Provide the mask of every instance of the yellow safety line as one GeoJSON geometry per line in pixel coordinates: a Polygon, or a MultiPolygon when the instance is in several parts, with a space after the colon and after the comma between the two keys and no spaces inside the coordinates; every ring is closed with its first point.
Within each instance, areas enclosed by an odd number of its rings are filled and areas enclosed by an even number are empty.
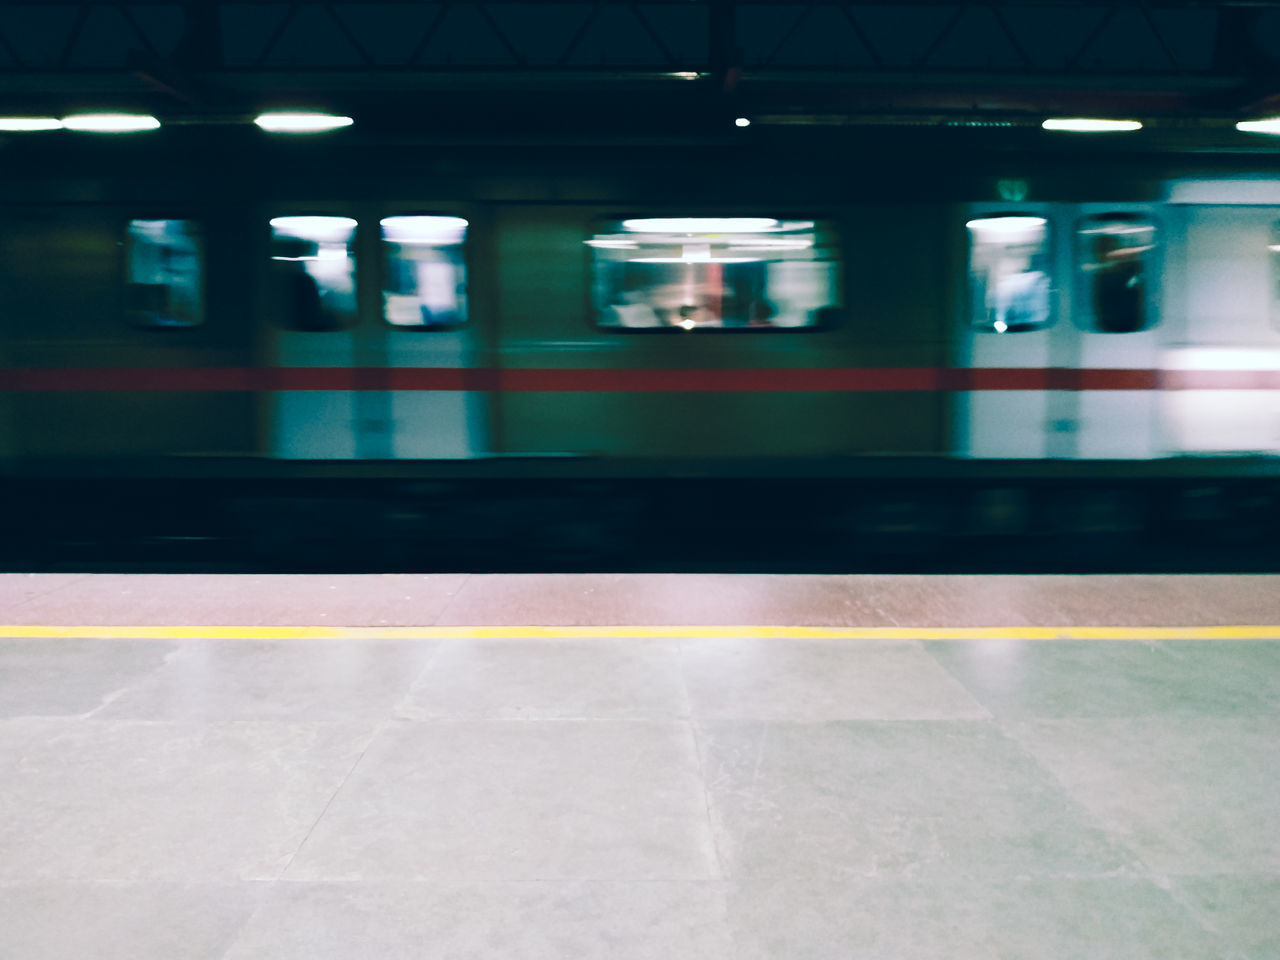
{"type": "Polygon", "coordinates": [[[1280,640],[1280,625],[1170,626],[817,627],[793,626],[411,626],[360,626],[356,627],[191,625],[92,626],[0,625],[0,639],[83,638],[103,639],[314,640],[545,639],[603,638],[620,639],[817,639],[852,640],[973,640],[977,639],[1154,641],[1159,640],[1280,640]]]}

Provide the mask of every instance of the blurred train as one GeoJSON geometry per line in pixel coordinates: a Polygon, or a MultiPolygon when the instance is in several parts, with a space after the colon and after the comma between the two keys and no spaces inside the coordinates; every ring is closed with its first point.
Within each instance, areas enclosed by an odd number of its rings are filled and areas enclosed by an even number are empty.
{"type": "Polygon", "coordinates": [[[405,557],[451,557],[485,543],[563,558],[600,548],[612,567],[681,535],[685,546],[770,555],[784,542],[876,551],[1098,535],[1268,539],[1280,526],[1280,183],[1256,157],[1174,162],[1143,156],[973,156],[940,173],[930,157],[851,168],[840,158],[744,157],[739,149],[543,149],[514,164],[486,153],[328,149],[301,163],[305,145],[237,167],[223,158],[142,161],[104,146],[91,172],[36,151],[0,197],[0,462],[10,506],[9,542],[86,540],[118,513],[122,529],[177,541],[229,536],[307,556],[325,543],[395,543],[405,557]]]}

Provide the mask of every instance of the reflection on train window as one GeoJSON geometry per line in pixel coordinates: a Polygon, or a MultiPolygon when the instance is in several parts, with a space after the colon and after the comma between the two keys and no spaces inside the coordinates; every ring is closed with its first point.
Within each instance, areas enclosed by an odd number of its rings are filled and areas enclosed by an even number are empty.
{"type": "Polygon", "coordinates": [[[390,325],[405,328],[433,329],[457,326],[466,321],[466,291],[463,247],[468,223],[465,219],[449,216],[414,216],[389,216],[380,221],[385,259],[385,275],[383,295],[384,320],[390,325]]]}
{"type": "Polygon", "coordinates": [[[1077,259],[1080,281],[1080,294],[1076,317],[1083,328],[1105,333],[1127,333],[1140,331],[1154,324],[1155,317],[1148,301],[1147,273],[1156,251],[1157,237],[1155,224],[1138,215],[1121,213],[1090,216],[1080,220],[1076,230],[1077,259]]]}
{"type": "Polygon", "coordinates": [[[170,328],[194,326],[204,322],[204,296],[202,240],[199,223],[187,220],[131,220],[128,225],[126,240],[126,309],[129,322],[137,326],[170,328]]]}
{"type": "Polygon", "coordinates": [[[976,329],[1003,334],[1038,330],[1052,323],[1051,291],[1047,221],[1040,216],[998,215],[973,219],[966,224],[969,234],[970,323],[976,329]]]}
{"type": "Polygon", "coordinates": [[[838,254],[829,232],[815,222],[754,218],[662,218],[632,219],[606,224],[587,242],[593,253],[593,295],[597,325],[605,329],[764,330],[814,327],[838,306],[838,254]]]}
{"type": "Polygon", "coordinates": [[[352,248],[357,222],[351,218],[332,216],[286,216],[272,219],[272,258],[282,296],[281,325],[293,330],[308,331],[334,331],[354,325],[357,314],[355,287],[355,263],[352,248]]]}

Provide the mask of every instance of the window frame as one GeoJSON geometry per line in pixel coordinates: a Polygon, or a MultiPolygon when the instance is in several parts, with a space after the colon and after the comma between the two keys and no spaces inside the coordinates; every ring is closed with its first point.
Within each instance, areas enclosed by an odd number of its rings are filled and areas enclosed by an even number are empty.
{"type": "MultiPolygon", "coordinates": [[[[275,220],[310,218],[351,221],[350,233],[346,242],[347,258],[350,262],[350,274],[352,286],[350,315],[337,325],[312,328],[283,322],[276,315],[271,322],[276,329],[291,333],[350,333],[362,326],[363,318],[361,307],[360,247],[363,228],[359,217],[348,212],[338,213],[324,212],[312,209],[301,209],[269,214],[266,219],[266,238],[271,287],[274,292],[270,302],[273,313],[278,306],[282,314],[287,308],[288,295],[284,291],[281,281],[291,275],[277,264],[289,260],[275,255],[276,245],[281,239],[294,239],[299,241],[321,243],[305,237],[287,235],[283,238],[276,236],[275,220]]],[[[313,275],[303,267],[303,274],[313,280],[320,295],[319,284],[313,275]]]]}
{"type": "Polygon", "coordinates": [[[1082,332],[1112,336],[1142,333],[1157,329],[1163,322],[1160,298],[1159,279],[1162,275],[1163,241],[1163,226],[1153,211],[1120,209],[1080,214],[1072,223],[1071,250],[1071,264],[1073,276],[1073,293],[1072,326],[1082,332]],[[1084,226],[1091,221],[1097,223],[1120,223],[1129,222],[1148,226],[1152,234],[1152,242],[1141,258],[1143,324],[1131,330],[1108,330],[1099,325],[1095,306],[1096,284],[1081,255],[1081,240],[1084,226]],[[1083,321],[1086,316],[1092,321],[1086,325],[1083,321]]]}
{"type": "Polygon", "coordinates": [[[705,214],[682,211],[677,214],[629,213],[597,217],[589,221],[583,242],[586,281],[587,325],[594,333],[607,335],[646,336],[780,334],[811,334],[828,332],[841,326],[845,321],[844,288],[844,260],[842,255],[841,234],[834,220],[805,215],[764,217],[753,213],[705,214]],[[811,233],[821,238],[821,244],[832,256],[812,262],[833,264],[833,304],[813,309],[814,321],[801,326],[770,325],[714,326],[684,327],[678,324],[633,327],[602,323],[597,274],[598,255],[591,241],[619,234],[624,221],[638,219],[753,219],[757,217],[784,222],[812,222],[811,233]]]}
{"type": "Polygon", "coordinates": [[[378,227],[376,241],[379,253],[377,267],[379,322],[382,328],[412,334],[448,333],[468,327],[472,321],[472,306],[470,293],[471,273],[470,253],[472,232],[475,227],[474,219],[456,211],[444,211],[438,208],[428,211],[421,208],[385,211],[377,217],[378,227]],[[457,243],[444,245],[457,248],[459,255],[456,262],[460,270],[462,295],[459,301],[462,308],[454,311],[458,319],[448,323],[432,324],[398,324],[388,320],[386,301],[391,274],[390,269],[389,245],[395,241],[388,240],[385,234],[384,220],[410,217],[454,218],[464,222],[462,237],[457,243]]]}
{"type": "MultiPolygon", "coordinates": [[[[1049,332],[1060,322],[1056,282],[1057,248],[1054,217],[1050,211],[1038,207],[1031,209],[1002,208],[980,211],[970,211],[965,214],[964,233],[965,239],[964,306],[963,326],[969,333],[1003,336],[1049,332]],[[993,322],[976,322],[980,311],[985,316],[988,309],[985,297],[980,305],[975,297],[974,274],[974,258],[976,231],[972,224],[982,221],[998,220],[1008,218],[1041,220],[1043,235],[1039,250],[1032,256],[1039,256],[1046,268],[1040,271],[1045,277],[1046,321],[1032,326],[1009,326],[1002,329],[995,324],[1001,322],[1000,318],[993,322]]],[[[1023,270],[1020,274],[1030,274],[1032,270],[1023,270]]]]}
{"type": "MultiPolygon", "coordinates": [[[[126,214],[116,236],[123,235],[119,275],[123,281],[120,295],[119,308],[125,325],[137,330],[168,331],[193,330],[207,326],[209,317],[209,267],[208,244],[209,222],[207,217],[192,216],[152,215],[142,216],[126,214]],[[174,222],[195,225],[194,240],[198,265],[198,292],[195,300],[198,310],[198,319],[192,322],[141,322],[136,315],[146,312],[130,305],[131,289],[136,286],[162,286],[168,289],[170,284],[144,284],[133,280],[133,255],[136,242],[133,228],[135,223],[174,222]]],[[[169,215],[175,211],[163,211],[169,215]]]]}

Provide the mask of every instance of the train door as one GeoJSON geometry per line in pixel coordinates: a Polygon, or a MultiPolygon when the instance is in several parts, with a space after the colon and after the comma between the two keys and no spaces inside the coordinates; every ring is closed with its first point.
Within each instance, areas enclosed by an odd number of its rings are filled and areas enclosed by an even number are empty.
{"type": "Polygon", "coordinates": [[[466,256],[469,219],[457,215],[399,213],[377,219],[377,233],[380,297],[377,333],[387,370],[386,456],[415,459],[456,459],[478,456],[487,450],[487,394],[481,391],[474,372],[480,355],[478,326],[469,315],[466,256]]]}
{"type": "Polygon", "coordinates": [[[1162,446],[1157,434],[1157,398],[1155,376],[1160,347],[1162,310],[1161,287],[1164,227],[1150,206],[1089,204],[1074,207],[1058,226],[1066,233],[1060,244],[1072,252],[1065,298],[1070,320],[1056,327],[1056,366],[1075,371],[1065,378],[1061,400],[1070,405],[1049,428],[1061,445],[1055,455],[1084,459],[1148,459],[1158,454],[1162,446]]]}
{"type": "Polygon", "coordinates": [[[358,222],[352,210],[329,208],[321,212],[284,212],[269,218],[270,273],[266,298],[265,364],[277,370],[268,401],[266,448],[276,457],[306,459],[348,459],[370,455],[361,442],[361,423],[368,420],[366,408],[371,399],[362,392],[356,370],[379,365],[366,325],[362,326],[358,299],[356,243],[358,222]]]}
{"type": "Polygon", "coordinates": [[[371,207],[360,206],[323,212],[287,213],[271,218],[271,283],[268,364],[278,368],[276,388],[271,394],[269,450],[277,457],[312,459],[469,458],[484,449],[484,395],[473,390],[474,338],[468,319],[464,252],[468,221],[458,216],[404,214],[384,216],[371,207]]]}
{"type": "Polygon", "coordinates": [[[1258,202],[1278,199],[1275,185],[1245,181],[1237,183],[1198,182],[1174,187],[1170,212],[1180,221],[1179,244],[1171,253],[1169,273],[1179,305],[1180,325],[1163,350],[1161,362],[1168,388],[1161,392],[1160,411],[1170,452],[1200,454],[1280,454],[1280,392],[1273,387],[1280,372],[1280,206],[1258,202]],[[1271,195],[1259,196],[1261,186],[1271,195]]]}
{"type": "Polygon", "coordinates": [[[1058,320],[1055,277],[1060,273],[1052,226],[1055,208],[1047,204],[985,205],[971,205],[962,210],[968,269],[963,298],[957,363],[969,371],[969,382],[955,394],[955,449],[958,455],[983,458],[1041,458],[1054,455],[1047,440],[1046,426],[1056,416],[1046,378],[1054,342],[1053,329],[1058,320]]]}

